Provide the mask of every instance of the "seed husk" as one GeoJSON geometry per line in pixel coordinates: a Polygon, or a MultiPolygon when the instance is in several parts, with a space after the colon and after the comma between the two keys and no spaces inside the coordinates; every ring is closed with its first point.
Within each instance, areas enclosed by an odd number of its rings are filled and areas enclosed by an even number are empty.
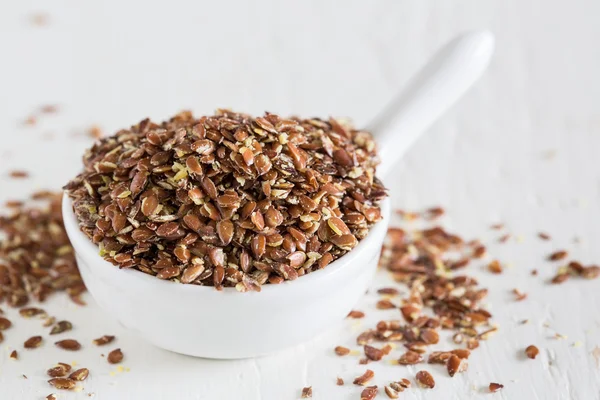
{"type": "Polygon", "coordinates": [[[39,308],[33,307],[27,307],[19,310],[19,314],[23,317],[26,318],[30,318],[39,315],[44,315],[46,314],[44,310],[39,308]]]}
{"type": "Polygon", "coordinates": [[[77,341],[73,339],[66,339],[55,342],[56,346],[64,350],[72,351],[76,351],[80,349],[81,349],[81,344],[77,341]]]}
{"type": "Polygon", "coordinates": [[[58,399],[56,395],[54,394],[50,394],[46,396],[46,400],[56,400],[58,399]]]}
{"type": "Polygon", "coordinates": [[[58,363],[57,365],[47,370],[47,374],[51,377],[63,377],[69,373],[71,369],[71,365],[64,363],[58,363]]]}
{"type": "Polygon", "coordinates": [[[336,385],[340,386],[344,385],[344,380],[342,378],[338,377],[336,379],[336,385]]]}
{"type": "Polygon", "coordinates": [[[15,360],[19,359],[18,358],[18,352],[15,350],[13,350],[10,354],[10,359],[15,360]]]}
{"type": "Polygon", "coordinates": [[[120,348],[113,350],[108,354],[107,359],[110,364],[116,364],[120,363],[123,359],[123,354],[120,348]]]}
{"type": "Polygon", "coordinates": [[[467,364],[466,359],[463,359],[454,354],[452,354],[448,360],[446,365],[447,367],[448,374],[452,377],[457,373],[465,371],[467,367],[467,364]]]}
{"type": "Polygon", "coordinates": [[[361,393],[361,400],[374,400],[378,393],[378,387],[376,386],[369,386],[364,389],[361,393]]]}

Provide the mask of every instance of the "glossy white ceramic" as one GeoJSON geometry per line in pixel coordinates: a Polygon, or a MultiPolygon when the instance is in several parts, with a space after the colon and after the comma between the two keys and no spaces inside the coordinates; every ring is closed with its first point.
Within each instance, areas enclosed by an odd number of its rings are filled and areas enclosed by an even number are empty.
{"type": "MultiPolygon", "coordinates": [[[[384,200],[381,205],[384,219],[373,227],[366,238],[361,241],[356,248],[324,269],[279,285],[264,285],[261,292],[240,293],[231,287],[219,292],[211,287],[187,285],[164,281],[135,270],[120,270],[100,257],[96,246],[79,230],[70,200],[66,195],[63,200],[63,211],[67,233],[75,249],[80,270],[87,288],[99,305],[122,324],[158,347],[188,355],[212,358],[229,359],[253,357],[277,351],[311,339],[344,318],[366,289],[375,271],[382,243],[385,236],[390,215],[390,199],[384,200]]],[[[483,73],[493,52],[494,40],[490,32],[476,32],[463,35],[448,43],[410,83],[405,91],[397,98],[369,125],[377,137],[382,159],[381,176],[385,176],[420,134],[464,93],[483,73]]]]}

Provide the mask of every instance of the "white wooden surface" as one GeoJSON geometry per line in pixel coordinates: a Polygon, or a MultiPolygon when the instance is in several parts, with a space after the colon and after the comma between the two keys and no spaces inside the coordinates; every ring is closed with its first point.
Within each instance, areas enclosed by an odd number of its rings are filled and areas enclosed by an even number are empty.
{"type": "MultiPolygon", "coordinates": [[[[449,210],[446,225],[466,236],[486,238],[494,254],[513,265],[505,274],[495,277],[474,266],[474,272],[490,290],[489,304],[502,330],[471,357],[469,372],[451,379],[441,367],[432,367],[437,383],[434,390],[412,389],[402,394],[405,399],[600,399],[600,368],[591,353],[600,343],[600,281],[572,281],[557,287],[545,283],[556,269],[543,260],[548,251],[565,247],[584,263],[600,262],[600,171],[596,159],[600,143],[600,50],[598,46],[600,3],[592,0],[342,1],[189,2],[42,0],[5,2],[0,5],[1,52],[0,171],[23,167],[33,173],[32,180],[16,181],[0,177],[0,201],[26,196],[34,188],[58,188],[79,169],[81,151],[91,143],[81,132],[95,122],[109,132],[148,116],[160,119],[186,107],[203,114],[224,106],[255,113],[267,110],[283,114],[351,116],[358,124],[366,123],[434,49],[456,33],[471,28],[490,28],[497,34],[497,55],[481,83],[410,151],[390,185],[395,206],[409,209],[441,204],[449,210]],[[43,104],[59,104],[60,113],[42,118],[35,127],[22,127],[22,120],[43,104]],[[523,243],[496,244],[497,233],[487,229],[491,222],[505,222],[511,234],[522,235],[523,243]],[[524,360],[519,352],[533,342],[542,350],[537,360],[524,360]],[[530,294],[525,302],[515,303],[509,291],[516,286],[530,294]],[[29,19],[36,13],[47,14],[48,26],[33,26],[29,19]],[[484,391],[490,381],[504,383],[504,391],[491,395],[484,391]],[[541,242],[534,237],[539,229],[552,233],[553,242],[541,242]],[[540,277],[529,276],[532,268],[540,269],[540,277]],[[568,339],[553,339],[557,331],[568,339]],[[516,323],[527,317],[527,326],[516,323]]],[[[0,348],[0,399],[41,399],[53,390],[46,384],[45,369],[56,361],[76,362],[92,371],[81,393],[60,393],[60,399],[87,398],[85,393],[95,393],[95,399],[297,399],[304,385],[312,385],[316,400],[357,399],[361,390],[353,385],[334,386],[338,374],[348,382],[364,371],[355,357],[337,358],[331,351],[336,344],[352,345],[357,332],[384,317],[396,316],[395,311],[374,311],[375,298],[366,296],[358,307],[369,315],[360,328],[350,321],[307,344],[266,358],[225,362],[188,358],[154,348],[121,329],[87,297],[88,306],[80,309],[58,295],[45,307],[58,317],[68,318],[77,326],[72,336],[81,339],[88,351],[69,354],[54,349],[50,339],[36,351],[21,351],[21,361],[8,361],[9,351],[40,330],[38,321],[24,321],[9,311],[16,323],[0,348]],[[101,334],[116,334],[130,372],[114,372],[89,341],[101,334]]],[[[374,363],[377,384],[415,375],[416,369],[374,363]]],[[[387,283],[382,275],[373,287],[387,283]]]]}

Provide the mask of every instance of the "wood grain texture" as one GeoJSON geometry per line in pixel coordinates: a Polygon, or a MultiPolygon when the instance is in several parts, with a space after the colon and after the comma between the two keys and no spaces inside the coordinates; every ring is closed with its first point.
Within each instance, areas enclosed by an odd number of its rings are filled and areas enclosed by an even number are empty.
{"type": "MultiPolygon", "coordinates": [[[[408,153],[389,184],[395,206],[412,210],[440,203],[450,211],[444,224],[466,237],[484,237],[497,257],[513,265],[504,275],[493,276],[476,267],[473,272],[490,291],[489,304],[501,331],[472,355],[469,372],[449,379],[442,367],[430,367],[438,384],[430,391],[415,389],[402,393],[404,399],[600,399],[600,369],[590,352],[600,344],[600,281],[572,281],[558,287],[546,284],[556,268],[543,260],[552,249],[565,248],[586,264],[600,261],[600,169],[596,160],[600,142],[600,49],[596,43],[600,32],[600,3],[592,0],[463,0],[438,2],[433,0],[260,2],[136,2],[59,0],[6,2],[0,6],[2,64],[0,122],[0,200],[25,197],[34,188],[58,188],[79,169],[81,152],[91,143],[83,132],[94,123],[109,132],[149,116],[160,119],[186,107],[203,114],[223,106],[254,113],[268,110],[282,114],[351,116],[359,125],[366,123],[438,46],[457,33],[468,29],[489,28],[497,35],[497,54],[482,81],[408,153]],[[23,127],[22,121],[43,104],[59,104],[59,114],[42,116],[34,127],[23,127]],[[498,220],[523,241],[496,244],[498,234],[487,227],[498,220]],[[32,178],[23,182],[6,178],[8,169],[31,170],[32,178]],[[535,360],[525,360],[520,354],[528,344],[537,344],[542,354],[535,360]],[[529,294],[527,301],[515,303],[510,292],[516,286],[529,294]],[[35,13],[47,14],[48,26],[33,26],[29,21],[35,13]],[[501,382],[506,388],[494,395],[485,394],[489,382],[501,382]],[[544,243],[534,236],[540,229],[551,234],[554,240],[544,243]],[[539,278],[529,276],[532,268],[540,270],[539,278]],[[555,340],[554,333],[566,335],[568,339],[555,340]]],[[[57,361],[74,362],[92,371],[81,393],[61,394],[64,399],[85,398],[85,393],[95,393],[95,399],[298,399],[303,386],[313,385],[314,400],[357,399],[361,390],[349,383],[364,371],[355,357],[338,358],[332,351],[336,345],[352,346],[357,332],[396,312],[374,310],[375,297],[367,294],[357,307],[368,314],[363,322],[343,321],[339,327],[306,344],[275,355],[254,360],[216,361],[188,358],[151,347],[117,325],[88,298],[89,306],[82,310],[58,295],[45,306],[54,316],[71,319],[86,351],[66,354],[55,348],[36,320],[21,320],[12,310],[6,313],[17,322],[0,349],[0,399],[40,399],[52,391],[46,382],[45,370],[57,361]],[[128,372],[120,372],[99,355],[122,347],[128,372]],[[24,351],[21,342],[34,334],[44,333],[45,344],[39,349],[24,351]],[[94,348],[90,340],[104,334],[119,336],[112,348],[94,348]],[[19,361],[8,360],[13,347],[22,353],[19,361]],[[335,386],[336,375],[347,381],[344,387],[335,386]]],[[[372,363],[377,385],[404,377],[413,378],[417,369],[372,363]]],[[[372,288],[390,284],[382,273],[372,288]]]]}

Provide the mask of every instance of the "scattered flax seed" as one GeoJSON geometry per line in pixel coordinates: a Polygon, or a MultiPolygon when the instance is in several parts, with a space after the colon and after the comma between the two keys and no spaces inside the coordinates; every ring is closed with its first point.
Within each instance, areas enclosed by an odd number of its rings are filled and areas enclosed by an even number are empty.
{"type": "Polygon", "coordinates": [[[503,271],[503,269],[499,261],[498,260],[494,260],[490,262],[487,267],[489,271],[495,274],[501,274],[503,271]]]}
{"type": "Polygon", "coordinates": [[[380,361],[386,353],[385,351],[369,345],[365,345],[364,348],[364,352],[366,356],[369,360],[376,361],[380,361]]]}
{"type": "Polygon", "coordinates": [[[397,307],[389,300],[385,299],[381,300],[379,300],[376,305],[376,308],[380,310],[382,310],[393,309],[397,307]]]}
{"type": "Polygon", "coordinates": [[[110,343],[115,340],[115,336],[107,335],[105,335],[101,337],[93,340],[93,343],[98,346],[102,346],[110,343]]]}
{"type": "Polygon", "coordinates": [[[63,377],[68,374],[71,370],[72,367],[68,364],[64,363],[58,363],[57,365],[47,370],[47,375],[51,377],[63,377]]]}
{"type": "Polygon", "coordinates": [[[551,261],[557,261],[565,259],[568,255],[568,252],[564,250],[560,250],[553,253],[552,253],[548,256],[548,260],[551,261]]]}
{"type": "Polygon", "coordinates": [[[399,397],[399,392],[389,386],[385,386],[384,389],[385,392],[389,399],[398,399],[399,397]]]}
{"type": "Polygon", "coordinates": [[[312,398],[312,387],[305,387],[302,389],[301,398],[312,398]]]}
{"type": "Polygon", "coordinates": [[[73,339],[66,339],[59,341],[55,342],[55,345],[60,348],[65,350],[72,351],[76,351],[80,349],[81,349],[81,344],[77,341],[73,339]]]}
{"type": "Polygon", "coordinates": [[[364,389],[361,393],[361,400],[374,400],[378,393],[378,387],[376,386],[369,386],[364,389]]]}
{"type": "Polygon", "coordinates": [[[502,236],[498,239],[498,242],[502,243],[506,243],[511,237],[511,235],[510,234],[506,234],[502,236]]]}
{"type": "Polygon", "coordinates": [[[18,360],[18,354],[16,350],[13,350],[10,354],[10,359],[14,360],[18,360]]]}
{"type": "Polygon", "coordinates": [[[538,237],[542,240],[547,241],[551,239],[551,236],[548,234],[543,232],[539,232],[538,235],[538,237]]]}
{"type": "Polygon", "coordinates": [[[76,382],[70,379],[66,378],[53,378],[49,380],[48,379],[48,383],[58,389],[69,390],[70,390],[76,387],[76,382]]]}
{"type": "Polygon", "coordinates": [[[420,387],[425,388],[434,388],[435,384],[434,378],[433,377],[428,371],[422,370],[416,373],[416,380],[420,387]]]}
{"type": "Polygon", "coordinates": [[[39,198],[43,205],[32,207],[23,207],[10,216],[0,216],[0,231],[3,237],[0,241],[0,258],[3,262],[0,266],[0,282],[12,281],[10,285],[3,285],[1,289],[4,295],[3,300],[13,307],[23,307],[31,300],[42,302],[53,292],[63,290],[70,294],[81,293],[85,289],[77,268],[73,250],[64,229],[61,208],[62,194],[57,194],[46,194],[43,198],[39,198]]]}
{"type": "Polygon", "coordinates": [[[338,377],[336,379],[336,385],[340,386],[344,385],[344,380],[342,378],[338,377]]]}
{"type": "Polygon", "coordinates": [[[54,394],[50,394],[46,396],[46,400],[56,400],[59,398],[54,394]]]}
{"type": "Polygon", "coordinates": [[[490,226],[490,229],[495,230],[500,230],[504,228],[504,224],[500,223],[496,224],[494,224],[490,226]]]}
{"type": "Polygon", "coordinates": [[[89,375],[89,370],[86,368],[82,368],[73,372],[69,375],[69,379],[71,379],[75,381],[84,381],[89,375]]]}
{"type": "Polygon", "coordinates": [[[357,385],[364,386],[373,378],[375,374],[372,370],[367,369],[364,374],[354,379],[353,383],[357,385]]]}
{"type": "Polygon", "coordinates": [[[21,170],[14,170],[9,173],[9,175],[10,177],[16,179],[24,179],[29,177],[29,173],[27,171],[21,170]]]}
{"type": "Polygon", "coordinates": [[[431,220],[437,219],[445,214],[445,210],[441,207],[437,206],[438,207],[433,207],[428,209],[425,214],[425,218],[431,220]]]}
{"type": "Polygon", "coordinates": [[[525,350],[525,353],[529,359],[535,359],[539,353],[539,349],[535,346],[533,345],[529,345],[525,350]]]}
{"type": "Polygon", "coordinates": [[[24,206],[24,202],[16,200],[9,200],[5,202],[5,206],[8,208],[20,208],[24,206]]]}
{"type": "Polygon", "coordinates": [[[398,359],[398,363],[401,365],[413,365],[419,363],[423,361],[423,357],[419,353],[410,350],[406,352],[398,359]]]}
{"type": "Polygon", "coordinates": [[[521,301],[526,299],[527,298],[527,294],[526,293],[522,293],[519,289],[516,288],[512,290],[512,291],[515,296],[515,300],[517,301],[521,301]]]}
{"type": "Polygon", "coordinates": [[[446,364],[448,373],[452,378],[456,373],[464,372],[467,368],[468,364],[466,360],[454,354],[449,357],[446,364]]]}
{"type": "Polygon", "coordinates": [[[24,348],[29,349],[33,349],[38,347],[41,346],[43,340],[41,336],[33,336],[25,341],[24,344],[24,348]]]}
{"type": "Polygon", "coordinates": [[[358,319],[363,318],[365,315],[365,313],[361,311],[353,310],[351,311],[350,311],[347,317],[349,318],[358,319]]]}
{"type": "Polygon", "coordinates": [[[103,135],[102,129],[97,125],[94,125],[89,128],[88,133],[89,137],[93,138],[94,139],[100,139],[103,135]]]}
{"type": "Polygon", "coordinates": [[[48,114],[52,114],[58,112],[58,108],[59,109],[57,105],[48,104],[41,107],[40,110],[43,113],[48,114]]]}
{"type": "Polygon", "coordinates": [[[342,346],[336,346],[334,350],[337,355],[340,356],[344,356],[349,354],[350,353],[350,349],[342,346]]]}
{"type": "Polygon", "coordinates": [[[120,348],[119,348],[112,351],[108,354],[107,359],[110,364],[116,364],[120,363],[123,359],[123,354],[120,348]]]}
{"type": "Polygon", "coordinates": [[[476,259],[478,259],[483,258],[486,254],[486,250],[485,246],[481,245],[479,245],[473,249],[473,252],[472,257],[476,259]]]}
{"type": "Polygon", "coordinates": [[[56,323],[54,327],[50,330],[50,335],[58,334],[72,330],[72,324],[68,321],[64,320],[56,323]]]}
{"type": "Polygon", "coordinates": [[[46,316],[46,312],[42,309],[34,307],[28,307],[24,308],[20,308],[19,313],[22,317],[27,318],[31,318],[35,316],[42,315],[46,316]]]}
{"type": "Polygon", "coordinates": [[[6,318],[4,317],[0,317],[0,331],[6,330],[12,326],[12,322],[6,318]]]}
{"type": "Polygon", "coordinates": [[[489,391],[493,393],[498,391],[502,389],[504,386],[504,385],[497,383],[493,383],[493,382],[489,384],[489,391]]]}
{"type": "Polygon", "coordinates": [[[532,276],[536,276],[538,275],[538,271],[537,269],[533,269],[532,271],[531,269],[531,274],[532,276]]]}
{"type": "Polygon", "coordinates": [[[189,112],[182,112],[159,125],[147,120],[96,141],[83,157],[84,170],[65,186],[81,229],[98,248],[104,258],[120,268],[133,268],[161,279],[216,288],[233,287],[240,292],[259,291],[262,284],[277,284],[322,269],[354,248],[376,222],[382,219],[379,203],[387,196],[385,186],[376,178],[377,152],[372,135],[334,119],[284,119],[270,113],[257,117],[218,109],[215,115],[196,118],[189,112]]]}
{"type": "Polygon", "coordinates": [[[377,292],[378,294],[387,295],[393,296],[399,294],[399,290],[395,288],[387,287],[385,288],[381,288],[377,290],[377,292]]]}
{"type": "Polygon", "coordinates": [[[552,284],[560,284],[564,282],[569,279],[569,274],[567,273],[559,273],[553,277],[551,281],[552,284]]]}

